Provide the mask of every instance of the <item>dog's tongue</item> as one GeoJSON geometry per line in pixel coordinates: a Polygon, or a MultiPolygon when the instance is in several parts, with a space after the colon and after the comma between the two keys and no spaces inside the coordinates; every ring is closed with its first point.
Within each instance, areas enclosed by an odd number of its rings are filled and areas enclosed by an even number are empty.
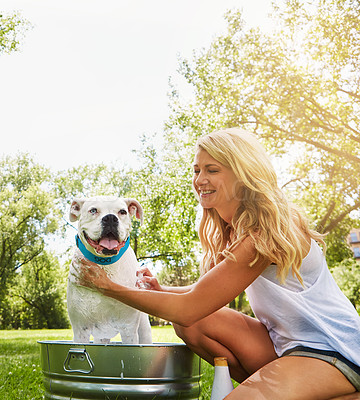
{"type": "Polygon", "coordinates": [[[119,246],[119,242],[117,240],[113,239],[104,238],[102,239],[101,239],[99,243],[101,246],[110,250],[112,250],[118,247],[119,246]]]}

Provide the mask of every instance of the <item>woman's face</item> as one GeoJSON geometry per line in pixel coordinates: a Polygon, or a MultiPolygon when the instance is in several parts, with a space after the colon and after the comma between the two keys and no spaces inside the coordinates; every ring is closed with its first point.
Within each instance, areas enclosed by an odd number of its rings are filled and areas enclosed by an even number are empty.
{"type": "Polygon", "coordinates": [[[232,169],[226,167],[217,161],[204,150],[200,148],[195,155],[194,166],[193,185],[199,197],[202,208],[213,208],[217,210],[219,214],[226,222],[230,222],[239,204],[240,198],[240,184],[232,169]]]}

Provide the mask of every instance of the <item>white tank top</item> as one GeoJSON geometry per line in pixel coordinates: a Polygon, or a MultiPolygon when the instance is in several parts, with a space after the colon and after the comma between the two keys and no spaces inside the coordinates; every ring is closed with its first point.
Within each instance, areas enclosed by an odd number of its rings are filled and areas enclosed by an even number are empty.
{"type": "Polygon", "coordinates": [[[300,268],[300,273],[304,281],[304,288],[290,271],[284,284],[280,284],[276,277],[276,265],[271,265],[245,290],[253,311],[259,321],[265,325],[273,342],[276,353],[280,356],[287,350],[299,346],[305,346],[316,349],[336,351],[355,364],[360,366],[360,318],[352,304],[340,290],[329,271],[325,258],[321,249],[315,241],[311,239],[311,247],[300,268]]]}

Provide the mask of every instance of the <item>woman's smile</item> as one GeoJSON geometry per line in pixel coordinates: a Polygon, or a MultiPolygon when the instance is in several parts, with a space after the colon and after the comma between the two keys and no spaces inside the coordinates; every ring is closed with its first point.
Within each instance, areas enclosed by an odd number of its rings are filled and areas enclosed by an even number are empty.
{"type": "Polygon", "coordinates": [[[216,190],[204,190],[200,189],[199,192],[200,192],[200,196],[202,197],[207,196],[216,192],[216,190]]]}

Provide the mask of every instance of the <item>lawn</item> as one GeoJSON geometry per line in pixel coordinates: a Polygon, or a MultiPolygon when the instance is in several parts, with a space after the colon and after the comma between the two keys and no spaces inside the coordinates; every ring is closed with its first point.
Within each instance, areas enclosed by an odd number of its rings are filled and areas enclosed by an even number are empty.
{"type": "MultiPolygon", "coordinates": [[[[11,331],[0,331],[0,399],[5,400],[38,400],[43,399],[42,372],[40,366],[40,347],[37,343],[38,340],[72,340],[72,330],[13,330],[11,331]]],[[[212,379],[213,379],[213,367],[202,360],[202,393],[200,399],[205,400],[210,399],[212,379]]],[[[176,336],[171,325],[164,327],[152,327],[153,342],[182,342],[176,336]]]]}

